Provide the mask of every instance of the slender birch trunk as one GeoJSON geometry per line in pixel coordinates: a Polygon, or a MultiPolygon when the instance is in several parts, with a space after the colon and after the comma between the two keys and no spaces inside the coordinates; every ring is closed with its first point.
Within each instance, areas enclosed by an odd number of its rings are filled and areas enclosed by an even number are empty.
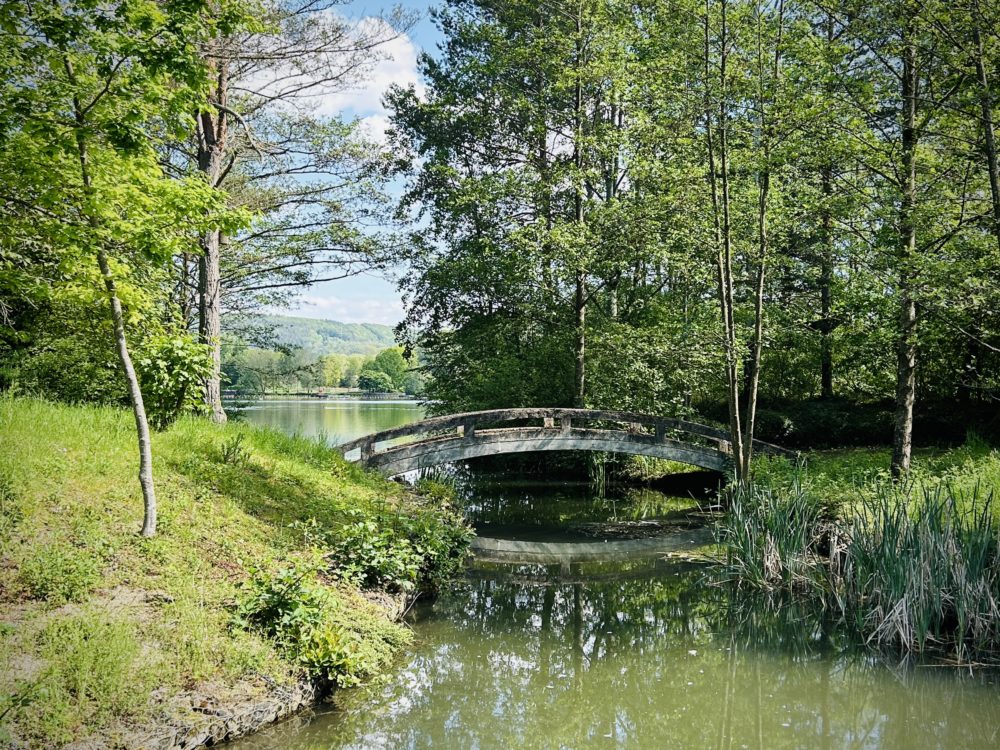
{"type": "MultiPolygon", "coordinates": [[[[138,477],[143,497],[144,517],[141,533],[143,537],[155,536],[157,521],[157,506],[152,465],[152,452],[149,426],[140,385],[130,354],[125,331],[123,310],[105,246],[98,244],[96,250],[98,265],[104,283],[112,318],[116,350],[125,377],[137,433],[139,453],[139,468],[138,477]]],[[[85,135],[86,121],[84,111],[78,98],[74,96],[73,101],[76,126],[75,133],[81,180],[86,192],[91,193],[93,188],[89,160],[89,152],[85,135]]],[[[73,66],[69,58],[64,58],[64,66],[71,84],[77,86],[73,66]]],[[[88,214],[88,221],[93,228],[100,227],[97,218],[88,214]]]]}
{"type": "Polygon", "coordinates": [[[914,290],[914,263],[916,252],[915,208],[916,204],[916,153],[918,138],[916,126],[917,104],[917,65],[912,23],[908,21],[904,33],[902,81],[901,155],[902,163],[902,195],[899,217],[899,305],[897,339],[897,377],[891,474],[898,479],[908,473],[911,461],[917,361],[916,329],[918,321],[914,290]]]}

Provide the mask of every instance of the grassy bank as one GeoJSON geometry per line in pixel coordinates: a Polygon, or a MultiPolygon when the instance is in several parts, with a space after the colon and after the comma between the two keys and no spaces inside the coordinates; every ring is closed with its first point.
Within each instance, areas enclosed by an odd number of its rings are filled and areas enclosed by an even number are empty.
{"type": "Polygon", "coordinates": [[[154,539],[139,538],[143,506],[137,485],[134,430],[129,412],[111,408],[59,406],[35,400],[2,398],[0,404],[0,721],[7,732],[32,747],[54,747],[95,734],[124,745],[143,728],[164,721],[179,721],[176,707],[193,704],[177,697],[205,695],[224,705],[227,695],[262,695],[310,676],[328,685],[353,683],[379,672],[408,639],[407,630],[393,623],[386,610],[372,603],[374,591],[408,592],[440,582],[458,565],[469,535],[447,508],[447,497],[438,491],[420,499],[397,485],[357,470],[319,443],[245,425],[218,426],[188,418],[154,437],[155,472],[160,506],[159,533],[154,539]]]}
{"type": "Polygon", "coordinates": [[[1000,508],[993,498],[1000,483],[1000,452],[973,438],[960,448],[920,453],[909,481],[894,484],[884,472],[886,452],[856,450],[814,454],[805,467],[778,461],[761,463],[753,485],[729,491],[729,509],[719,528],[719,539],[725,555],[725,575],[738,587],[783,592],[830,613],[861,640],[879,648],[912,653],[935,654],[963,663],[974,661],[1000,663],[1000,508]]]}

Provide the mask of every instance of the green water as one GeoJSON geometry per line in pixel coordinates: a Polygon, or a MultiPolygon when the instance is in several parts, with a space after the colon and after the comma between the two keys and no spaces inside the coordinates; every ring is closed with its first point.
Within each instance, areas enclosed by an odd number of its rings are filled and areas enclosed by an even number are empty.
{"type": "Polygon", "coordinates": [[[416,401],[406,401],[342,399],[343,400],[307,398],[303,399],[289,399],[261,400],[238,412],[250,423],[277,427],[288,433],[297,433],[310,437],[319,437],[333,444],[346,442],[370,433],[395,427],[422,419],[424,415],[424,407],[416,401]]]}
{"type": "Polygon", "coordinates": [[[1000,694],[995,673],[897,663],[861,653],[842,640],[831,625],[787,604],[738,598],[728,588],[707,584],[708,570],[669,554],[705,541],[697,502],[655,493],[615,490],[597,497],[584,485],[554,482],[506,482],[496,476],[467,481],[462,482],[470,517],[481,534],[479,555],[462,581],[412,613],[415,642],[388,677],[376,686],[336,694],[337,705],[303,715],[239,744],[240,750],[302,750],[428,748],[483,750],[526,748],[617,748],[635,750],[670,748],[887,748],[1000,748],[1000,694]],[[660,526],[652,539],[643,530],[652,523],[660,526]]]}

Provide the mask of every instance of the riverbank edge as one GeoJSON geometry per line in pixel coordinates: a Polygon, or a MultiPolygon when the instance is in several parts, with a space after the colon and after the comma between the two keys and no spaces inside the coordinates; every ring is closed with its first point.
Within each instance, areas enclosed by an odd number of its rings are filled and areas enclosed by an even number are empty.
{"type": "MultiPolygon", "coordinates": [[[[123,745],[138,750],[196,750],[242,739],[267,729],[327,701],[335,691],[320,681],[307,677],[301,677],[290,684],[282,685],[265,680],[249,681],[233,686],[231,692],[255,693],[261,682],[266,686],[263,694],[249,695],[243,700],[221,701],[201,691],[193,691],[174,696],[164,718],[137,731],[123,745]]],[[[408,599],[405,595],[379,592],[364,597],[384,611],[388,619],[396,623],[401,622],[407,609],[408,599]]],[[[122,745],[97,738],[89,738],[66,746],[63,750],[105,750],[122,745]]],[[[13,745],[10,750],[27,750],[27,746],[13,745]]]]}
{"type": "MultiPolygon", "coordinates": [[[[338,454],[320,443],[245,424],[212,425],[205,420],[187,419],[154,437],[155,470],[161,504],[161,532],[151,541],[137,536],[142,510],[134,480],[133,432],[126,412],[110,407],[66,406],[28,398],[0,397],[0,456],[0,630],[0,748],[146,748],[188,750],[245,737],[318,704],[332,689],[267,635],[237,625],[234,617],[253,572],[309,553],[313,530],[387,515],[435,513],[441,502],[346,463],[338,454]],[[102,658],[123,658],[111,633],[122,633],[136,648],[110,688],[104,685],[103,706],[67,677],[105,676],[102,658]],[[89,619],[101,621],[93,632],[72,643],[72,630],[89,619]],[[57,710],[69,715],[57,730],[48,725],[57,710]],[[99,650],[89,662],[72,650],[99,650]]],[[[354,655],[365,663],[348,684],[375,679],[394,661],[410,636],[401,624],[408,596],[380,589],[360,590],[347,582],[321,576],[318,583],[336,599],[361,650],[354,655]]]]}

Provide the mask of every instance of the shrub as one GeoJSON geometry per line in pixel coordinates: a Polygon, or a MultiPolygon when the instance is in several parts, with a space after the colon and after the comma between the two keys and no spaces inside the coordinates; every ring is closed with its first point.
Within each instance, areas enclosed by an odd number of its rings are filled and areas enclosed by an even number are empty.
{"type": "Polygon", "coordinates": [[[379,587],[397,591],[412,591],[416,589],[436,590],[461,569],[467,554],[472,532],[461,517],[447,510],[426,510],[417,515],[387,512],[370,517],[361,511],[352,511],[354,519],[328,538],[331,571],[340,577],[362,587],[379,587]]]}
{"type": "Polygon", "coordinates": [[[162,430],[169,426],[185,411],[195,411],[201,408],[204,382],[211,372],[210,348],[198,342],[194,336],[186,332],[172,331],[153,336],[144,341],[136,359],[136,366],[149,419],[155,429],[162,430]]]}
{"type": "Polygon", "coordinates": [[[407,637],[403,629],[381,623],[372,615],[358,609],[347,611],[343,599],[320,581],[319,572],[326,566],[321,556],[315,556],[307,560],[291,561],[274,571],[261,568],[254,570],[239,599],[236,621],[241,627],[271,637],[286,655],[300,664],[310,676],[331,685],[346,686],[357,684],[364,677],[375,673],[405,641],[407,637]]]}

